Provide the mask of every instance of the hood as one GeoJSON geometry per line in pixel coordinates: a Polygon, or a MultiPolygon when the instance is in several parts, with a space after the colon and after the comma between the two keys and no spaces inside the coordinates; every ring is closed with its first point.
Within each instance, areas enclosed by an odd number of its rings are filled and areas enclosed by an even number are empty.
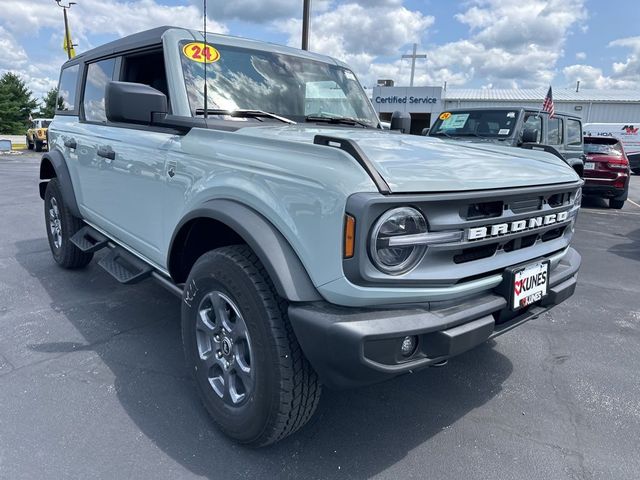
{"type": "Polygon", "coordinates": [[[543,185],[571,182],[579,179],[575,171],[563,161],[553,155],[541,151],[527,150],[484,143],[475,144],[414,135],[405,135],[383,130],[336,127],[320,127],[313,125],[293,125],[278,127],[248,127],[238,130],[237,134],[304,143],[313,143],[315,135],[327,135],[355,141],[364,152],[388,184],[393,193],[432,192],[491,189],[543,185]]]}

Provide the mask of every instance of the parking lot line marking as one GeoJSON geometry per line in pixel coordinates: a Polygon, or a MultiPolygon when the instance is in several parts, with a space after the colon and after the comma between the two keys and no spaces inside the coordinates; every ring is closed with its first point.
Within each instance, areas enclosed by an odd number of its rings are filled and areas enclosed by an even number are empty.
{"type": "Polygon", "coordinates": [[[625,215],[629,215],[640,216],[640,213],[624,211],[602,211],[587,209],[582,209],[581,212],[593,214],[603,215],[610,216],[625,215]]]}
{"type": "Polygon", "coordinates": [[[640,209],[640,204],[637,203],[630,199],[627,199],[628,201],[637,207],[639,207],[640,209]]]}

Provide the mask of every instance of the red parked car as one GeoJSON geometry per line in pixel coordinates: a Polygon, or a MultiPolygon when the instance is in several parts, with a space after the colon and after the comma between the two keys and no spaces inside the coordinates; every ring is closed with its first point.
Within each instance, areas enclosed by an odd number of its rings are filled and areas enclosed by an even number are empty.
{"type": "Polygon", "coordinates": [[[621,209],[628,196],[630,173],[629,162],[621,142],[614,137],[596,137],[584,136],[584,150],[586,157],[584,164],[584,176],[585,184],[583,188],[583,194],[598,196],[609,199],[609,208],[621,209]]]}

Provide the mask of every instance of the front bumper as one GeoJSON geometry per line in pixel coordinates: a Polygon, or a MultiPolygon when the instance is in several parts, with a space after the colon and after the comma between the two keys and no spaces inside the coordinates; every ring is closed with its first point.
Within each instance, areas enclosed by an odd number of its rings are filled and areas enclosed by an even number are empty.
{"type": "Polygon", "coordinates": [[[539,315],[570,297],[575,291],[577,274],[581,261],[580,255],[570,247],[549,277],[549,293],[543,300],[515,313],[509,311],[505,297],[499,294],[500,288],[460,301],[435,302],[375,309],[341,307],[324,302],[290,305],[289,318],[303,350],[324,384],[332,388],[346,388],[378,382],[398,375],[441,362],[466,351],[539,315]],[[419,338],[416,352],[407,361],[399,354],[399,345],[404,337],[412,334],[419,338]]]}

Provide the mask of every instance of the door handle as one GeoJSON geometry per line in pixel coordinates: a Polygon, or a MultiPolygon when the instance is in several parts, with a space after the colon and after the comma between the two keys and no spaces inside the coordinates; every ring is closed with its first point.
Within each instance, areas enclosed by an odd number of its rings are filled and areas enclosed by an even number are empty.
{"type": "Polygon", "coordinates": [[[97,155],[106,159],[108,159],[112,161],[115,160],[115,152],[111,147],[100,146],[97,152],[97,155]]]}
{"type": "Polygon", "coordinates": [[[75,139],[73,138],[69,138],[64,141],[64,146],[70,149],[76,149],[77,147],[77,143],[75,139]]]}

